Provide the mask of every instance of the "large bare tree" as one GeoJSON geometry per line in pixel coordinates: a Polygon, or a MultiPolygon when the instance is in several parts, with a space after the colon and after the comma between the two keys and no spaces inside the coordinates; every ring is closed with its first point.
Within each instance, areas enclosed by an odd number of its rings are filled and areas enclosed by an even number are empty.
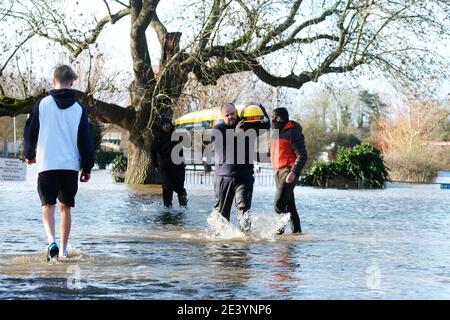
{"type": "MultiPolygon", "coordinates": [[[[439,72],[445,63],[432,49],[430,42],[448,41],[450,3],[446,0],[330,0],[326,1],[278,0],[202,0],[178,2],[182,13],[172,19],[160,20],[159,0],[102,0],[107,14],[86,24],[71,25],[64,10],[64,1],[38,0],[5,0],[1,2],[0,20],[20,21],[22,26],[15,45],[2,43],[4,49],[0,61],[0,76],[20,49],[31,38],[40,37],[66,49],[75,60],[85,51],[95,45],[104,29],[127,17],[130,21],[129,38],[115,41],[129,41],[132,60],[133,80],[128,85],[131,103],[127,108],[94,98],[92,93],[78,92],[79,99],[89,106],[89,114],[102,122],[116,124],[130,132],[129,151],[129,166],[125,182],[136,184],[150,183],[156,179],[149,152],[157,121],[162,114],[172,114],[172,108],[183,95],[189,74],[193,74],[198,82],[204,85],[215,84],[222,76],[247,71],[253,72],[262,82],[278,87],[300,88],[309,81],[316,81],[323,75],[373,70],[413,80],[428,72],[439,72]],[[146,31],[151,28],[156,33],[159,44],[150,43],[146,31]],[[151,60],[151,51],[160,47],[160,58],[151,60]],[[171,26],[178,26],[178,31],[171,31],[171,26]]],[[[13,116],[31,111],[32,105],[44,92],[22,97],[9,96],[0,86],[0,116],[13,116]]]]}

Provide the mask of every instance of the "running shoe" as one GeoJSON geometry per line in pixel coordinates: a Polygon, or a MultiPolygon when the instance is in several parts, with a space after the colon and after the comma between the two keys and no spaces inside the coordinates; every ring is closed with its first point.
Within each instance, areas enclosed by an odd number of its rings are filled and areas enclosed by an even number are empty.
{"type": "Polygon", "coordinates": [[[47,255],[47,261],[49,261],[54,258],[58,258],[59,250],[59,249],[56,243],[54,242],[48,246],[47,255]]]}

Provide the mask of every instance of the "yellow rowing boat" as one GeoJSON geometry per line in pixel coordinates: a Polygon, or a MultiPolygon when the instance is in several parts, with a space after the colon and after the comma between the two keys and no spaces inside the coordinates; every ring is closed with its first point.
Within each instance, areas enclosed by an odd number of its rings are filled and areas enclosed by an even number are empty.
{"type": "MultiPolygon", "coordinates": [[[[206,109],[189,113],[180,117],[175,120],[176,128],[195,129],[206,129],[214,127],[217,124],[222,121],[222,116],[219,108],[213,108],[209,109],[206,109]]],[[[256,105],[250,105],[245,107],[243,106],[238,106],[236,107],[239,117],[246,122],[262,122],[264,119],[264,115],[260,107],[256,105]]]]}

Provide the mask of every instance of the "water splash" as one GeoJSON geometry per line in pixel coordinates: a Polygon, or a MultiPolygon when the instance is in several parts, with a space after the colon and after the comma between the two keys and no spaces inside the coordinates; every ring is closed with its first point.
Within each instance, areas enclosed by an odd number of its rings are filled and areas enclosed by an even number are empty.
{"type": "Polygon", "coordinates": [[[246,238],[245,234],[241,232],[241,231],[228,221],[217,211],[213,211],[207,218],[208,225],[205,236],[212,240],[221,240],[240,239],[244,239],[246,238]]]}
{"type": "Polygon", "coordinates": [[[256,240],[264,240],[275,241],[279,230],[286,227],[290,220],[290,214],[262,213],[254,213],[250,215],[252,223],[251,234],[256,240]]]}
{"type": "Polygon", "coordinates": [[[208,225],[205,236],[211,240],[240,240],[253,241],[264,240],[275,241],[279,230],[285,227],[290,222],[290,214],[260,213],[249,213],[248,215],[251,222],[251,226],[250,233],[246,235],[230,222],[225,219],[221,214],[214,210],[207,218],[208,225]]]}
{"type": "Polygon", "coordinates": [[[67,253],[67,257],[63,258],[64,259],[68,259],[72,260],[76,259],[78,260],[86,256],[81,250],[70,244],[68,244],[67,253]]]}

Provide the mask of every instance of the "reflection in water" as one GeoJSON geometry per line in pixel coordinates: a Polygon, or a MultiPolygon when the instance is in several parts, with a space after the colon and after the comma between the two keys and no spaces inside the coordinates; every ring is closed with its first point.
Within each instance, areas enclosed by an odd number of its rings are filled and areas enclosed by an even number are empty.
{"type": "Polygon", "coordinates": [[[295,246],[291,244],[287,245],[283,245],[277,246],[273,253],[271,258],[267,259],[267,263],[270,265],[272,272],[270,272],[269,280],[269,287],[273,289],[279,296],[290,296],[291,289],[295,288],[299,285],[299,281],[298,277],[300,272],[300,265],[294,261],[296,250],[295,246]]]}
{"type": "Polygon", "coordinates": [[[253,272],[253,268],[250,257],[250,245],[246,243],[212,243],[211,245],[205,246],[203,254],[208,267],[209,277],[216,285],[216,290],[220,292],[222,296],[225,291],[227,299],[239,298],[238,297],[235,292],[244,291],[248,281],[254,276],[253,272]]]}
{"type": "Polygon", "coordinates": [[[183,211],[163,210],[163,211],[156,213],[154,220],[155,223],[165,225],[170,224],[176,226],[181,226],[184,224],[185,216],[185,212],[183,211]]]}

